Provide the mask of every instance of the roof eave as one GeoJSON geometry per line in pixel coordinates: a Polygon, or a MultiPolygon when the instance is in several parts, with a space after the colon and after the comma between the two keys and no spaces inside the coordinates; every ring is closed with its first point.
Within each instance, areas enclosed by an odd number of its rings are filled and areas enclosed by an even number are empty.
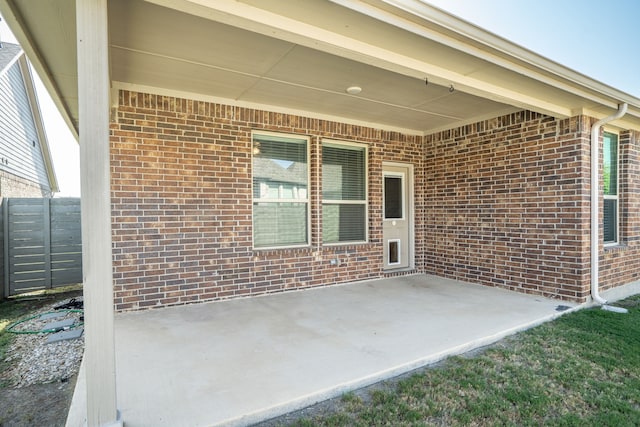
{"type": "MultiPolygon", "coordinates": [[[[507,87],[498,83],[466,75],[453,68],[446,69],[433,62],[426,61],[359,40],[270,11],[266,2],[264,8],[241,2],[209,2],[186,0],[145,0],[159,5],[282,39],[418,79],[428,76],[430,82],[447,86],[452,83],[461,91],[494,101],[559,117],[569,117],[576,111],[587,109],[606,116],[616,110],[619,103],[625,102],[630,106],[625,120],[633,129],[640,130],[640,99],[576,72],[446,12],[417,0],[363,0],[356,2],[344,0],[331,0],[338,4],[408,31],[430,38],[451,48],[479,58],[543,86],[583,101],[571,103],[548,99],[531,90],[526,93],[518,86],[507,87]]],[[[78,134],[78,124],[73,118],[78,116],[61,91],[53,71],[40,54],[31,34],[20,16],[16,0],[0,0],[0,10],[13,30],[76,139],[78,134]]]]}
{"type": "Polygon", "coordinates": [[[52,72],[40,52],[24,21],[20,16],[14,0],[0,0],[0,12],[29,59],[30,63],[37,73],[48,92],[66,124],[77,142],[79,137],[77,124],[72,119],[69,107],[64,101],[59,89],[56,83],[52,77],[52,72]]]}
{"type": "Polygon", "coordinates": [[[59,192],[59,187],[51,154],[51,152],[45,128],[33,79],[26,56],[22,54],[19,64],[26,90],[39,142],[40,148],[45,166],[50,189],[54,193],[59,192]]]}
{"type": "MultiPolygon", "coordinates": [[[[551,83],[560,90],[579,96],[607,108],[608,113],[602,113],[603,117],[615,111],[620,103],[627,103],[629,107],[628,114],[640,119],[640,98],[634,96],[587,76],[462,19],[439,8],[418,0],[365,0],[355,4],[346,0],[330,0],[363,13],[371,13],[371,7],[395,11],[400,19],[407,14],[436,26],[442,30],[443,37],[439,41],[459,50],[465,49],[479,58],[496,63],[544,83],[551,83]],[[447,33],[456,34],[455,38],[447,37],[447,33]],[[468,49],[468,46],[478,46],[482,48],[468,49]]],[[[412,32],[411,25],[404,19],[403,27],[412,32]]],[[[389,14],[385,20],[394,25],[393,19],[389,14]]],[[[379,12],[377,18],[385,18],[379,12]]]]}

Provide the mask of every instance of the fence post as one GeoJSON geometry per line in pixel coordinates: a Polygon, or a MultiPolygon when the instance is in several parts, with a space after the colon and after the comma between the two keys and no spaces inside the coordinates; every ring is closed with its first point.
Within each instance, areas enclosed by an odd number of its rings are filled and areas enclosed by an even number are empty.
{"type": "Polygon", "coordinates": [[[51,256],[51,226],[50,203],[50,198],[43,198],[43,244],[44,248],[45,286],[46,289],[52,289],[51,256]]]}
{"type": "Polygon", "coordinates": [[[4,201],[6,198],[0,198],[0,230],[2,234],[2,238],[0,243],[2,251],[2,255],[0,259],[0,277],[1,281],[0,286],[0,301],[4,300],[6,297],[4,286],[5,282],[4,270],[6,265],[4,257],[5,250],[4,241],[5,237],[4,228],[4,201]]]}
{"type": "Polygon", "coordinates": [[[3,245],[4,251],[3,256],[4,270],[4,274],[3,299],[10,296],[10,288],[9,279],[10,275],[9,254],[9,199],[5,197],[2,201],[3,229],[3,245]]]}

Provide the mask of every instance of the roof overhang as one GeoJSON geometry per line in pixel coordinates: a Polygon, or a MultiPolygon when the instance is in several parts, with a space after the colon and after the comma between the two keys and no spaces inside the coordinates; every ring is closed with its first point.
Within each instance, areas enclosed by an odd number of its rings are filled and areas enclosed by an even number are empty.
{"type": "Polygon", "coordinates": [[[58,181],[56,176],[54,164],[52,159],[50,147],[42,116],[33,78],[27,58],[23,53],[19,60],[19,65],[25,84],[26,91],[34,122],[35,127],[38,137],[39,144],[50,187],[52,193],[56,193],[60,191],[58,181]]]}
{"type": "MultiPolygon", "coordinates": [[[[110,60],[112,86],[206,100],[360,124],[418,134],[429,134],[524,108],[561,118],[587,113],[597,118],[609,116],[622,101],[629,104],[629,113],[614,124],[622,128],[640,130],[640,100],[578,73],[417,0],[303,0],[292,2],[273,0],[111,0],[109,4],[110,60]],[[356,96],[345,92],[347,86],[361,86],[362,92],[356,96]]],[[[0,9],[71,127],[78,130],[75,0],[33,0],[0,0],[0,9]]]]}
{"type": "Polygon", "coordinates": [[[18,45],[7,43],[3,43],[2,50],[8,50],[9,57],[1,58],[0,65],[0,76],[3,76],[12,66],[17,65],[23,80],[27,98],[39,144],[49,185],[51,192],[55,193],[59,191],[58,181],[57,180],[42,116],[33,78],[27,58],[22,48],[18,45]]]}

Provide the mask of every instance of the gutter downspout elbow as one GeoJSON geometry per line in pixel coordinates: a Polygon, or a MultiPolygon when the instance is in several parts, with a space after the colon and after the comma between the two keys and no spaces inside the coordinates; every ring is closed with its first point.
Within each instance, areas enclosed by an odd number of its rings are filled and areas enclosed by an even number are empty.
{"type": "Polygon", "coordinates": [[[608,302],[599,295],[599,143],[600,129],[605,124],[618,119],[625,115],[628,107],[628,103],[618,104],[618,110],[615,114],[597,121],[593,126],[591,130],[591,234],[591,295],[594,302],[603,305],[608,302]]]}

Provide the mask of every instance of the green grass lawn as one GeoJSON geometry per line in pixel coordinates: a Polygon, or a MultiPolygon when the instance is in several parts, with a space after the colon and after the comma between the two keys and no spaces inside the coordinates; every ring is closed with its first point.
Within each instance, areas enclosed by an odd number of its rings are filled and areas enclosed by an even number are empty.
{"type": "Polygon", "coordinates": [[[347,393],[342,398],[336,413],[295,421],[294,426],[416,426],[431,425],[488,426],[501,425],[524,426],[530,425],[571,426],[640,426],[640,295],[616,304],[630,309],[629,315],[594,309],[578,311],[505,340],[474,357],[452,357],[437,367],[426,369],[384,387],[376,387],[364,393],[347,393]]]}

